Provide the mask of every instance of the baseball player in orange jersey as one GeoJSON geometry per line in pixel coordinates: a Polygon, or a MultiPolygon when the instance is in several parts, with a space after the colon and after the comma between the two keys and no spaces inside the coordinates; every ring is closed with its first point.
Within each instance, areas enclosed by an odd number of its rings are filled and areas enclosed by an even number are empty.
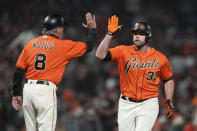
{"type": "Polygon", "coordinates": [[[173,113],[174,109],[172,103],[173,94],[174,90],[174,83],[172,79],[173,73],[170,66],[167,57],[149,45],[151,38],[151,29],[150,25],[144,22],[137,22],[132,30],[133,34],[133,39],[134,45],[128,46],[123,45],[112,48],[109,49],[111,41],[115,32],[122,27],[118,23],[118,19],[115,15],[109,18],[108,25],[108,32],[105,37],[102,41],[97,49],[96,53],[96,57],[100,59],[118,63],[119,70],[120,74],[120,94],[118,114],[118,125],[119,131],[150,131],[154,125],[159,112],[158,95],[158,86],[161,79],[164,83],[165,92],[166,96],[166,103],[169,112],[168,115],[169,118],[173,117],[173,113]]]}
{"type": "Polygon", "coordinates": [[[45,18],[43,24],[43,35],[29,41],[24,48],[16,64],[16,68],[13,79],[13,93],[12,104],[15,109],[19,110],[22,105],[23,107],[24,115],[26,127],[27,131],[55,131],[57,112],[56,92],[57,86],[60,82],[62,78],[63,73],[66,66],[71,59],[81,56],[93,49],[93,45],[96,39],[96,24],[95,17],[90,13],[86,13],[86,24],[83,24],[84,27],[90,29],[86,39],[82,42],[75,42],[71,40],[61,40],[64,28],[65,23],[63,17],[59,15],[50,15],[45,18]],[[23,100],[22,97],[22,90],[21,85],[25,72],[25,82],[23,90],[23,100]]]}

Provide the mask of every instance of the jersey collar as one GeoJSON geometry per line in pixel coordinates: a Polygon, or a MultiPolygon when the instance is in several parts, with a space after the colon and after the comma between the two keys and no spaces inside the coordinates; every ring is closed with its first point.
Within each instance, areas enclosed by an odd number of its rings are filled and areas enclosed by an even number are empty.
{"type": "Polygon", "coordinates": [[[56,37],[54,38],[61,39],[59,38],[55,35],[53,34],[48,34],[50,35],[46,34],[48,35],[45,34],[41,37],[45,38],[52,37],[56,37]]]}
{"type": "Polygon", "coordinates": [[[135,52],[136,53],[140,55],[141,56],[148,56],[155,52],[155,49],[150,46],[150,50],[148,52],[144,53],[143,53],[136,49],[135,45],[132,45],[132,47],[135,52]]]}

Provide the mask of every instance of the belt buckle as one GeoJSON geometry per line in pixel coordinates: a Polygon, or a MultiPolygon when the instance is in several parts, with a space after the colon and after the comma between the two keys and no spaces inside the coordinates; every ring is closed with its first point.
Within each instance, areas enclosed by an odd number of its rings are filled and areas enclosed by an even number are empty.
{"type": "Polygon", "coordinates": [[[37,80],[36,84],[38,84],[49,85],[49,82],[47,81],[41,80],[37,80]]]}
{"type": "Polygon", "coordinates": [[[127,97],[122,95],[121,98],[124,100],[129,101],[131,100],[127,97]]]}
{"type": "Polygon", "coordinates": [[[123,95],[120,97],[124,100],[137,103],[140,103],[146,100],[147,99],[143,100],[135,100],[123,95]]]}
{"type": "Polygon", "coordinates": [[[44,86],[45,85],[49,85],[50,84],[46,81],[43,81],[44,86]]]}
{"type": "Polygon", "coordinates": [[[129,101],[131,100],[129,98],[125,96],[126,100],[129,101]]]}

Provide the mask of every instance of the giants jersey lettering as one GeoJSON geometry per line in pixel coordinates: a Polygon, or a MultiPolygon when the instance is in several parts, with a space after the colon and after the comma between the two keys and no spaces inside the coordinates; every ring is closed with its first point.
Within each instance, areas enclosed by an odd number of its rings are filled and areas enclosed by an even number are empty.
{"type": "Polygon", "coordinates": [[[138,100],[149,99],[147,98],[157,97],[159,91],[158,86],[161,78],[163,80],[167,80],[172,77],[173,73],[168,60],[163,54],[153,48],[148,52],[146,53],[141,53],[140,51],[136,50],[135,46],[117,46],[117,47],[109,49],[110,52],[112,57],[111,60],[113,62],[117,62],[119,67],[120,77],[120,92],[124,95],[131,98],[138,100]]]}
{"type": "Polygon", "coordinates": [[[24,48],[17,62],[16,67],[26,70],[26,74],[25,79],[41,80],[45,80],[50,81],[58,85],[62,78],[63,73],[66,66],[71,59],[77,57],[84,55],[86,51],[86,44],[83,42],[74,42],[70,40],[61,40],[52,36],[44,35],[29,41],[24,48]]]}

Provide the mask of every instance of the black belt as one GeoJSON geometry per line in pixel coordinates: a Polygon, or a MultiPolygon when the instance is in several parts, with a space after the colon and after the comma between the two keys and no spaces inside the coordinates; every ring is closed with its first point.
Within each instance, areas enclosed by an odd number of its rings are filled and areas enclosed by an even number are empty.
{"type": "MultiPolygon", "coordinates": [[[[42,80],[38,80],[37,79],[36,84],[40,84],[49,85],[49,82],[47,81],[42,80]]],[[[28,83],[28,80],[25,80],[25,83],[28,83]]],[[[31,84],[31,83],[30,82],[30,84],[31,84]]]]}
{"type": "Polygon", "coordinates": [[[142,102],[148,99],[139,100],[135,100],[131,98],[129,98],[125,96],[122,95],[121,97],[123,100],[127,100],[132,102],[136,102],[137,103],[142,102]]]}

